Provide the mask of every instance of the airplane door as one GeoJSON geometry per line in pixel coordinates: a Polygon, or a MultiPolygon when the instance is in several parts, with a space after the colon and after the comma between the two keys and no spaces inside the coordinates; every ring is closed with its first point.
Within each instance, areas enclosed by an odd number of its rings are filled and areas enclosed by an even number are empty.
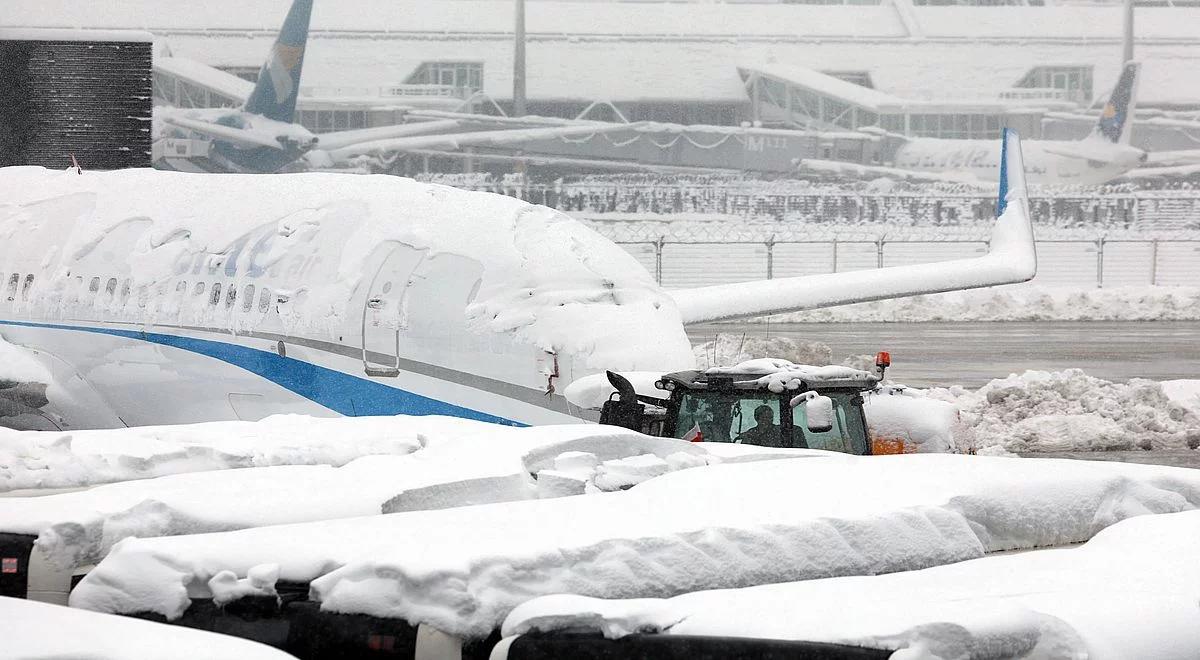
{"type": "Polygon", "coordinates": [[[387,256],[373,277],[367,290],[362,319],[362,358],[365,373],[369,376],[384,377],[395,377],[399,375],[399,342],[401,330],[405,323],[403,316],[403,300],[408,289],[413,272],[425,256],[425,252],[406,245],[397,245],[387,256]]]}

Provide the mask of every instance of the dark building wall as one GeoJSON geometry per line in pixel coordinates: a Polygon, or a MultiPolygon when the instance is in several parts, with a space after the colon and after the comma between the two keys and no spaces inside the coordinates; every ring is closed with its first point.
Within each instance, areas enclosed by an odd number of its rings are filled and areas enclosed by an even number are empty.
{"type": "Polygon", "coordinates": [[[138,42],[84,41],[12,41],[0,41],[0,166],[33,165],[62,169],[70,165],[70,154],[74,154],[84,169],[113,169],[150,166],[151,44],[138,42]]]}

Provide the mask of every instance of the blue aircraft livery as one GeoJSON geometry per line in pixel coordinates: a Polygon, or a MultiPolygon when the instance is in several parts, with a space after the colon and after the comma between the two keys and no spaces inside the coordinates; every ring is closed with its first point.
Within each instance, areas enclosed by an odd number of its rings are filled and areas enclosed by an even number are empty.
{"type": "Polygon", "coordinates": [[[261,69],[257,84],[245,105],[245,111],[254,114],[258,114],[274,120],[289,123],[293,122],[299,84],[308,32],[313,0],[297,0],[290,9],[270,56],[261,69]]]}
{"type": "Polygon", "coordinates": [[[1137,69],[1137,63],[1130,62],[1125,64],[1120,78],[1102,112],[1096,128],[1098,134],[1113,143],[1121,143],[1124,126],[1130,112],[1137,69]]]}

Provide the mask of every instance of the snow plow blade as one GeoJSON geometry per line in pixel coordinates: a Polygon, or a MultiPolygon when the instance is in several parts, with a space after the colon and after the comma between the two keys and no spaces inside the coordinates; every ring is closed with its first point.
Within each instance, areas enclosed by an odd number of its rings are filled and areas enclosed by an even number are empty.
{"type": "Polygon", "coordinates": [[[1032,279],[1036,273],[1036,257],[1020,141],[1015,131],[1005,128],[1001,159],[997,216],[988,253],[982,257],[879,269],[727,284],[671,291],[685,324],[759,316],[878,300],[1023,282],[1032,279]]]}

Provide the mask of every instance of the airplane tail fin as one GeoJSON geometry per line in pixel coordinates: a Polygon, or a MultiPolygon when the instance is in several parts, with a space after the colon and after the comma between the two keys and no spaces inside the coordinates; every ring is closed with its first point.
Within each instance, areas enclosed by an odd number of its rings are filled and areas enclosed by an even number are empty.
{"type": "Polygon", "coordinates": [[[258,81],[243,109],[250,113],[259,114],[271,119],[287,123],[293,122],[312,8],[314,0],[294,0],[276,41],[267,60],[260,71],[258,81]]]}
{"type": "Polygon", "coordinates": [[[1137,87],[1141,63],[1132,61],[1125,63],[1119,79],[1101,113],[1099,120],[1090,137],[1114,144],[1129,145],[1131,133],[1129,129],[1135,108],[1137,87]]]}
{"type": "Polygon", "coordinates": [[[1022,282],[1033,278],[1037,269],[1036,252],[1028,204],[1028,195],[1020,141],[1015,130],[1004,129],[997,217],[987,255],[959,260],[718,285],[670,291],[685,324],[743,318],[877,300],[1022,282]]]}

